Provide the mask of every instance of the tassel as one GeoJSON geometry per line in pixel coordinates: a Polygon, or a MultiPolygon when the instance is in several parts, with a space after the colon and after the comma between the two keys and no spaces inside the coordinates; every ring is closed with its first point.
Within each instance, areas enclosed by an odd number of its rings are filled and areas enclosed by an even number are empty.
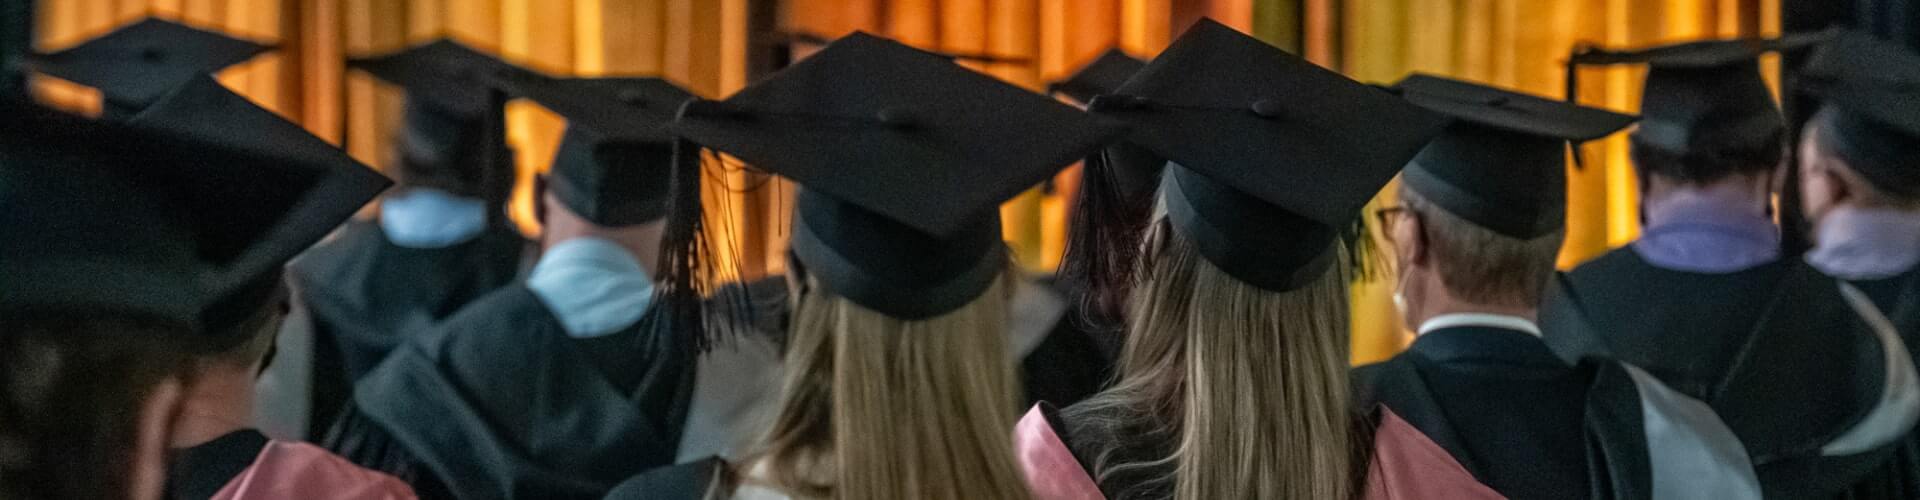
{"type": "Polygon", "coordinates": [[[687,341],[681,344],[693,355],[708,351],[714,344],[714,335],[708,331],[703,306],[703,265],[706,255],[701,198],[701,147],[689,140],[679,139],[674,143],[669,216],[662,243],[663,250],[658,268],[662,273],[657,307],[664,307],[667,320],[675,334],[686,336],[687,341]]]}
{"type": "Polygon", "coordinates": [[[1077,319],[1082,327],[1090,331],[1118,333],[1123,330],[1127,305],[1132,288],[1144,232],[1150,222],[1154,191],[1149,189],[1129,193],[1124,189],[1105,150],[1086,159],[1065,252],[1057,278],[1076,299],[1080,307],[1077,319]]]}
{"type": "Polygon", "coordinates": [[[1361,282],[1372,281],[1384,276],[1389,266],[1374,237],[1370,228],[1372,224],[1368,223],[1369,214],[1364,212],[1353,220],[1351,224],[1341,230],[1340,241],[1347,253],[1347,276],[1350,282],[1361,282]]]}
{"type": "MultiPolygon", "coordinates": [[[[1572,50],[1566,63],[1565,76],[1565,102],[1576,105],[1578,101],[1578,70],[1584,56],[1595,49],[1585,45],[1576,45],[1572,50]]],[[[1569,142],[1570,153],[1576,170],[1583,170],[1585,166],[1583,151],[1579,144],[1569,142]]]]}

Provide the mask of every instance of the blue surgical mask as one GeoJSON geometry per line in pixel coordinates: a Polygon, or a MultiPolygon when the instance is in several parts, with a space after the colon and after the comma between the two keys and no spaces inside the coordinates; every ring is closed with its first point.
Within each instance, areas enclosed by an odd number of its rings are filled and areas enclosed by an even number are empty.
{"type": "Polygon", "coordinates": [[[432,188],[412,188],[403,193],[388,197],[381,202],[380,226],[390,242],[403,247],[428,249],[448,247],[469,241],[483,231],[487,224],[487,205],[484,200],[460,196],[432,188]]]}
{"type": "Polygon", "coordinates": [[[615,243],[601,238],[583,237],[565,240],[548,250],[530,272],[526,285],[560,322],[568,335],[577,338],[592,338],[616,333],[637,323],[651,305],[655,286],[652,278],[629,251],[615,243]]]}

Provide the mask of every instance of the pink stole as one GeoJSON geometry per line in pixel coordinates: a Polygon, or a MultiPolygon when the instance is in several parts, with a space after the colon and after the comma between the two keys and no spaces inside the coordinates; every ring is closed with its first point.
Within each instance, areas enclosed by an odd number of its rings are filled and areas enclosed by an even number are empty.
{"type": "Polygon", "coordinates": [[[393,476],[360,467],[321,448],[306,443],[270,441],[262,450],[251,466],[227,484],[214,496],[213,500],[287,499],[327,500],[409,500],[417,498],[409,486],[393,476]]]}
{"type": "MultiPolygon", "coordinates": [[[[1366,500],[1405,500],[1442,498],[1458,500],[1498,500],[1506,498],[1479,482],[1445,450],[1410,424],[1382,406],[1374,440],[1374,454],[1368,470],[1367,492],[1361,497],[1366,500]]],[[[1104,496],[1087,470],[1072,454],[1037,406],[1024,416],[1016,426],[1014,440],[1016,457],[1026,474],[1029,487],[1035,500],[1105,500],[1104,496]]]]}
{"type": "Polygon", "coordinates": [[[1379,422],[1375,430],[1373,457],[1368,467],[1367,490],[1362,498],[1369,500],[1405,500],[1442,498],[1460,500],[1497,500],[1506,498],[1478,481],[1444,449],[1423,433],[1383,405],[1379,410],[1379,422]]]}
{"type": "Polygon", "coordinates": [[[1040,407],[1036,405],[1016,424],[1014,440],[1016,457],[1026,474],[1029,486],[1035,500],[1105,500],[1093,479],[1068,449],[1063,441],[1048,422],[1040,407]]]}

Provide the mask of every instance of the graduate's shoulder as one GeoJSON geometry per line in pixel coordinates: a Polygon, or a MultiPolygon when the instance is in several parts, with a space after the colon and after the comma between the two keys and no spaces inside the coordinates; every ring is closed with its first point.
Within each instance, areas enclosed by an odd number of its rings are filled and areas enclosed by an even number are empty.
{"type": "Polygon", "coordinates": [[[609,500],[695,500],[707,497],[708,491],[720,483],[719,479],[726,470],[727,464],[717,456],[697,461],[658,468],[637,475],[624,481],[610,491],[605,498],[609,500]]]}
{"type": "Polygon", "coordinates": [[[377,222],[356,218],[344,224],[327,239],[309,249],[287,265],[291,273],[315,283],[322,283],[338,278],[338,274],[349,271],[356,264],[363,264],[373,257],[375,250],[386,243],[377,222]]]}

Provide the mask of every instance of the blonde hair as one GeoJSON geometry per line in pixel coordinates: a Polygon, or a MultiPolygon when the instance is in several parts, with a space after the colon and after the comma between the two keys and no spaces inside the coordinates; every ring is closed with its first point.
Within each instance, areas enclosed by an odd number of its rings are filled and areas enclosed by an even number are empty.
{"type": "Polygon", "coordinates": [[[1541,301],[1555,271],[1555,261],[1564,240],[1564,229],[1530,239],[1512,238],[1475,224],[1436,206],[1415,190],[1403,184],[1399,192],[1403,205],[1420,217],[1428,249],[1436,262],[1441,283],[1454,296],[1474,303],[1533,308],[1541,301]]]}
{"type": "Polygon", "coordinates": [[[772,486],[796,497],[854,499],[1025,499],[1029,493],[1012,451],[1013,419],[1017,416],[1016,383],[1005,332],[1011,278],[1008,273],[971,304],[937,317],[918,321],[895,319],[829,293],[815,281],[798,300],[790,333],[782,405],[765,441],[765,451],[744,467],[764,466],[772,486]]]}
{"type": "Polygon", "coordinates": [[[1338,264],[1306,287],[1286,292],[1266,291],[1237,280],[1203,259],[1189,241],[1173,233],[1163,218],[1150,230],[1146,255],[1130,312],[1130,334],[1120,360],[1121,375],[1113,388],[1069,409],[1066,418],[1076,428],[1089,428],[1112,439],[1098,444],[1093,469],[1103,485],[1115,486],[1115,499],[1168,496],[1188,500],[1230,498],[1340,499],[1354,496],[1358,465],[1355,423],[1349,406],[1347,281],[1338,264]],[[1166,446],[1147,445],[1146,457],[1126,453],[1127,440],[1166,441],[1166,446]],[[1129,477],[1114,485],[1114,477],[1129,477]]]}

